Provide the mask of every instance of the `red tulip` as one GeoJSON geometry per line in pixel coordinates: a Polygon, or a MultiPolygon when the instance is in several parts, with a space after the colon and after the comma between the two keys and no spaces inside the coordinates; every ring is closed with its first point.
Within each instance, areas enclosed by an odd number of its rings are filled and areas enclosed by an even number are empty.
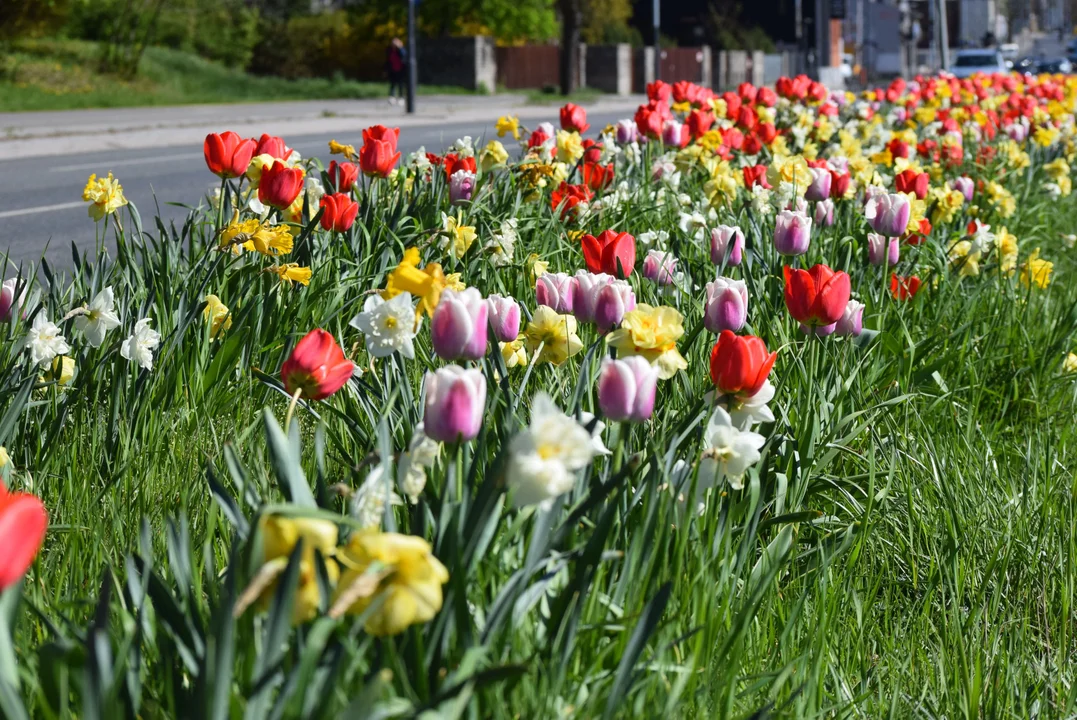
{"type": "Polygon", "coordinates": [[[785,280],[785,303],[792,317],[802,324],[811,327],[825,327],[836,323],[842,316],[849,299],[851,290],[849,274],[841,271],[835,272],[825,265],[817,264],[809,270],[794,269],[787,266],[783,268],[785,280]]]}
{"type": "Polygon", "coordinates": [[[536,128],[532,133],[528,140],[527,145],[529,149],[542,146],[543,145],[550,140],[550,136],[540,128],[536,128]]]}
{"type": "Polygon", "coordinates": [[[749,189],[759,185],[766,189],[771,188],[767,180],[767,171],[768,169],[766,165],[759,164],[754,166],[746,166],[742,169],[745,185],[749,189]]]}
{"type": "Polygon", "coordinates": [[[895,187],[898,192],[915,194],[918,199],[922,200],[926,198],[928,192],[930,177],[927,173],[919,173],[912,168],[908,168],[895,176],[895,187]]]}
{"type": "Polygon", "coordinates": [[[583,108],[573,103],[568,103],[560,109],[560,121],[562,129],[570,131],[575,131],[582,134],[588,130],[590,126],[586,121],[586,110],[583,108]]]}
{"type": "Polygon", "coordinates": [[[745,130],[752,131],[758,122],[758,117],[755,111],[749,105],[742,105],[736,115],[736,124],[745,130]]]}
{"type": "Polygon", "coordinates": [[[27,571],[41,546],[45,536],[48,519],[46,511],[41,501],[35,496],[24,493],[10,493],[0,481],[0,547],[4,548],[0,555],[0,592],[18,582],[27,571]]]}
{"type": "Polygon", "coordinates": [[[762,142],[755,132],[750,132],[744,139],[742,146],[743,152],[749,156],[758,154],[762,149],[763,145],[762,142]]]}
{"type": "Polygon", "coordinates": [[[290,395],[300,390],[302,397],[315,400],[322,400],[336,392],[347,383],[353,372],[354,364],[345,358],[344,353],[331,334],[321,329],[314,329],[301,339],[282,366],[281,373],[285,388],[290,395]]]}
{"type": "Polygon", "coordinates": [[[352,163],[348,162],[339,163],[334,160],[330,162],[327,172],[330,186],[338,192],[346,192],[350,190],[358,179],[359,168],[352,163]]]}
{"type": "Polygon", "coordinates": [[[893,138],[888,144],[887,146],[893,158],[909,158],[910,146],[899,138],[893,138]]]}
{"type": "Polygon", "coordinates": [[[459,170],[464,170],[473,174],[477,172],[476,162],[474,157],[460,157],[453,153],[447,153],[444,157],[442,165],[446,175],[447,180],[451,179],[452,175],[459,170]]]}
{"type": "Polygon", "coordinates": [[[255,141],[251,139],[243,139],[236,133],[232,131],[227,131],[221,134],[212,133],[207,135],[204,142],[204,155],[206,163],[211,172],[224,179],[239,177],[247,171],[255,150],[255,141]]]}
{"type": "Polygon", "coordinates": [[[892,273],[890,285],[890,291],[893,297],[898,300],[908,300],[914,297],[921,287],[922,283],[920,279],[916,276],[903,277],[892,273]]]}
{"type": "Polygon", "coordinates": [[[613,163],[603,166],[595,162],[584,162],[581,168],[581,172],[584,183],[593,191],[598,192],[608,187],[612,182],[614,178],[614,167],[613,163]]]}
{"type": "Polygon", "coordinates": [[[755,101],[758,105],[762,105],[766,107],[773,107],[777,102],[777,95],[774,91],[767,87],[762,87],[758,90],[755,101]]]}
{"type": "Polygon", "coordinates": [[[757,89],[751,82],[743,82],[738,86],[737,91],[738,95],[745,104],[749,104],[754,102],[757,94],[757,89]]]}
{"type": "Polygon", "coordinates": [[[656,105],[652,103],[649,105],[641,105],[638,109],[634,117],[638,129],[641,135],[654,139],[661,137],[666,118],[668,114],[668,109],[664,106],[656,105]]]}
{"type": "Polygon", "coordinates": [[[620,278],[628,278],[632,273],[636,259],[635,237],[626,232],[619,232],[612,230],[605,230],[596,237],[590,234],[582,236],[581,243],[587,269],[593,273],[604,273],[620,278]]]}
{"type": "Polygon", "coordinates": [[[350,229],[354,222],[360,206],[346,194],[338,193],[330,195],[325,195],[321,200],[321,206],[324,210],[321,219],[321,225],[324,229],[343,233],[350,229]]]}
{"type": "Polygon", "coordinates": [[[730,330],[723,330],[711,351],[710,364],[710,376],[719,393],[724,394],[737,394],[746,399],[756,394],[766,381],[776,359],[777,352],[768,353],[765,343],[761,338],[754,336],[738,336],[730,330]]]}
{"type": "Polygon", "coordinates": [[[649,101],[656,103],[661,103],[668,104],[672,91],[672,87],[660,79],[646,85],[646,91],[649,101]]]}
{"type": "Polygon", "coordinates": [[[831,192],[830,194],[833,199],[843,199],[847,192],[850,184],[851,176],[849,172],[839,173],[831,171],[832,182],[831,183],[831,192]]]}
{"type": "Polygon", "coordinates": [[[686,121],[686,125],[693,139],[697,139],[706,133],[711,127],[715,121],[714,115],[711,111],[702,109],[695,109],[689,115],[686,121]]]}
{"type": "Polygon", "coordinates": [[[267,154],[276,159],[284,161],[288,159],[293,152],[291,148],[287,147],[284,141],[281,137],[273,136],[266,134],[262,134],[257,144],[254,154],[256,155],[267,154]]]}
{"type": "Polygon", "coordinates": [[[730,119],[735,119],[742,104],[741,98],[735,93],[728,91],[722,94],[722,98],[726,104],[726,117],[730,119]]]}
{"type": "Polygon", "coordinates": [[[755,129],[755,132],[764,145],[770,145],[778,134],[775,125],[772,123],[759,123],[755,129]]]}
{"type": "Polygon", "coordinates": [[[582,146],[584,150],[583,158],[584,162],[597,163],[601,160],[603,145],[591,139],[586,139],[582,141],[582,146]]]}
{"type": "Polygon", "coordinates": [[[258,198],[263,204],[272,206],[282,210],[290,206],[299,195],[303,187],[304,173],[302,169],[289,167],[279,160],[275,160],[273,165],[264,169],[261,178],[258,189],[258,198]]]}
{"type": "Polygon", "coordinates": [[[570,185],[564,181],[551,193],[551,209],[556,211],[559,207],[561,220],[574,219],[577,213],[577,206],[581,203],[589,202],[594,195],[586,185],[570,185]]]}
{"type": "Polygon", "coordinates": [[[399,128],[388,128],[379,124],[363,130],[362,134],[364,143],[359,152],[360,167],[365,174],[373,176],[387,177],[395,166],[401,155],[397,150],[397,143],[399,136],[399,128]]]}

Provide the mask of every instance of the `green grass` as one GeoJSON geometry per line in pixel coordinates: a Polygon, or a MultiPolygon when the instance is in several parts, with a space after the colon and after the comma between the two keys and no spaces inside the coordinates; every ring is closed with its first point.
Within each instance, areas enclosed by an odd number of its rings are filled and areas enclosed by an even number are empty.
{"type": "MultiPolygon", "coordinates": [[[[342,98],[351,99],[387,96],[387,84],[334,79],[311,78],[294,80],[252,75],[179,51],[157,47],[147,48],[136,79],[128,81],[97,72],[98,50],[96,44],[77,41],[19,41],[0,67],[0,111],[56,110],[103,107],[120,107],[342,98]]],[[[419,93],[463,93],[460,87],[420,86],[419,93]]]]}
{"type": "MultiPolygon", "coordinates": [[[[497,268],[478,243],[459,261],[431,242],[449,203],[444,182],[367,183],[356,228],[340,237],[313,230],[290,257],[314,268],[310,287],[285,287],[261,270],[271,261],[252,253],[236,257],[215,251],[217,213],[201,207],[185,226],[164,231],[127,209],[106,230],[123,235],[116,254],[90,256],[40,295],[54,321],[107,285],[114,288],[124,325],[93,349],[64,321],[79,373],[66,389],[41,382],[23,408],[15,398],[39,376],[22,349],[25,321],[0,326],[0,439],[13,457],[12,486],[39,494],[52,516],[46,547],[27,578],[15,626],[16,681],[31,715],[170,716],[262,716],[276,702],[282,716],[416,716],[425,709],[484,718],[633,717],[1065,718],[1077,710],[1074,612],[1077,544],[1074,429],[1077,383],[1060,369],[1077,333],[1077,254],[1060,240],[1077,226],[1077,195],[1052,201],[1039,192],[1044,156],[1031,169],[1002,178],[1018,198],[1016,215],[1002,219],[984,202],[982,217],[1017,234],[1022,263],[1036,246],[1056,265],[1048,289],[1029,289],[985,259],[981,276],[961,278],[946,260],[946,247],[970,219],[961,212],[919,248],[903,246],[900,273],[916,271],[929,280],[914,301],[899,304],[888,295],[885,270],[866,264],[865,222],[855,201],[840,202],[833,228],[816,228],[805,265],[824,261],[848,271],[874,337],[806,339],[785,311],[771,218],[723,206],[719,219],[744,227],[752,251],[737,273],[750,289],[749,328],[780,353],[772,377],[777,389],[763,460],[745,477],[745,490],[717,487],[697,514],[692,476],[673,472],[678,458],[692,466],[700,455],[711,336],[700,329],[702,284],[715,275],[706,246],[678,237],[677,205],[657,200],[648,157],[634,168],[618,159],[618,175],[637,189],[619,210],[587,222],[586,230],[669,231],[682,269],[699,287],[691,294],[663,294],[637,275],[632,279],[639,301],[677,306],[685,315],[687,371],[661,383],[653,420],[604,430],[613,455],[595,460],[549,513],[504,504],[503,450],[530,418],[530,401],[540,388],[568,411],[596,411],[594,380],[604,343],[593,327],[580,327],[586,350],[559,367],[504,368],[496,351],[477,364],[488,378],[487,419],[477,441],[443,451],[419,504],[397,507],[385,517],[400,531],[428,538],[451,575],[438,617],[395,638],[372,639],[354,618],[319,620],[292,631],[271,608],[231,617],[236,597],[257,571],[260,544],[244,530],[297,483],[311,486],[345,532],[355,523],[343,496],[359,487],[372,467],[404,450],[421,415],[422,375],[438,365],[425,321],[414,359],[371,360],[348,322],[412,244],[487,295],[499,291],[535,308],[525,257],[532,251],[565,273],[583,266],[580,251],[546,203],[527,203],[516,173],[486,173],[474,202],[458,210],[483,240],[507,217],[517,217],[521,236],[512,265],[497,268]],[[331,399],[298,408],[295,440],[284,440],[261,415],[265,408],[283,422],[288,403],[274,378],[295,341],[313,326],[329,329],[367,372],[331,399]],[[164,338],[150,373],[120,358],[118,347],[136,319],[148,315],[164,338]],[[199,314],[203,296],[212,291],[233,309],[233,326],[213,341],[199,314]]],[[[699,195],[707,174],[686,170],[680,189],[699,195]]]]}
{"type": "Polygon", "coordinates": [[[562,105],[567,102],[582,104],[592,103],[604,95],[602,91],[589,88],[581,88],[568,95],[562,95],[558,89],[554,88],[527,90],[527,99],[529,104],[540,105],[562,105]]]}

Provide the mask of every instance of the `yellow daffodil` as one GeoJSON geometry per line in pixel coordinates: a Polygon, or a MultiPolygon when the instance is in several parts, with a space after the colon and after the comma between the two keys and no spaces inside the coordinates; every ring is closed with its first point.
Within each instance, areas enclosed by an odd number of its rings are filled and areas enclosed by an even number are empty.
{"type": "Polygon", "coordinates": [[[548,362],[555,365],[559,365],[583,349],[583,344],[577,334],[578,325],[576,318],[571,315],[560,315],[551,308],[543,305],[537,308],[524,332],[528,352],[532,357],[539,352],[536,362],[548,362]]]}
{"type": "Polygon", "coordinates": [[[527,354],[524,347],[525,335],[520,335],[516,340],[509,342],[500,342],[499,346],[502,357],[506,367],[510,369],[519,366],[526,366],[527,362],[527,354]]]}
{"type": "Polygon", "coordinates": [[[800,155],[780,155],[776,154],[767,170],[767,178],[770,185],[777,188],[781,182],[786,182],[795,186],[799,194],[803,194],[806,188],[811,184],[813,177],[804,157],[800,155]]]}
{"type": "Polygon", "coordinates": [[[376,607],[367,618],[364,627],[367,633],[376,636],[398,635],[411,625],[430,621],[442,607],[443,598],[442,587],[449,579],[448,569],[433,555],[430,544],[421,537],[366,530],[354,533],[338,555],[343,571],[337,591],[337,601],[350,599],[348,593],[354,593],[357,599],[345,609],[348,614],[363,614],[372,604],[376,607]]]}
{"type": "Polygon", "coordinates": [[[1043,168],[1046,175],[1053,180],[1057,181],[1062,178],[1068,178],[1071,172],[1070,167],[1064,158],[1059,158],[1051,162],[1044,164],[1043,168]]]}
{"type": "Polygon", "coordinates": [[[40,378],[45,382],[55,382],[58,387],[62,387],[68,385],[74,377],[76,367],[75,360],[68,356],[58,356],[53,359],[49,370],[40,378]]]}
{"type": "Polygon", "coordinates": [[[227,227],[222,231],[219,241],[219,249],[224,250],[230,249],[235,253],[239,253],[241,249],[258,252],[264,255],[275,257],[290,253],[293,248],[293,239],[290,228],[286,226],[273,226],[268,223],[262,223],[255,219],[240,221],[237,211],[227,227]]]}
{"type": "Polygon", "coordinates": [[[203,317],[206,322],[210,324],[210,334],[211,338],[217,338],[221,332],[229,329],[232,324],[232,319],[228,307],[222,302],[218,296],[214,294],[210,294],[205,297],[206,306],[203,312],[203,317]]]}
{"type": "Polygon", "coordinates": [[[332,559],[336,552],[338,533],[336,524],[325,520],[302,518],[292,518],[275,515],[263,515],[259,522],[263,547],[263,567],[251,586],[260,591],[258,595],[263,607],[267,606],[273,596],[279,581],[279,575],[284,569],[299,540],[303,541],[300,557],[299,576],[292,614],[292,624],[300,624],[314,618],[322,601],[317,573],[315,550],[322,555],[330,582],[335,582],[339,573],[337,563],[332,559]]]}
{"type": "Polygon", "coordinates": [[[1020,281],[1026,287],[1030,287],[1034,285],[1042,290],[1050,284],[1051,276],[1053,269],[1053,263],[1039,258],[1040,249],[1036,248],[1025,263],[1021,268],[1020,281]]]}
{"type": "Polygon", "coordinates": [[[996,210],[1003,219],[1012,216],[1016,210],[1016,202],[1014,197],[1005,187],[998,183],[993,181],[988,181],[985,185],[986,194],[994,205],[996,210]]]}
{"type": "Polygon", "coordinates": [[[444,236],[442,244],[447,247],[451,255],[458,259],[462,258],[478,237],[474,226],[463,225],[461,220],[454,216],[442,213],[442,231],[444,236]]]}
{"type": "Polygon", "coordinates": [[[615,330],[607,336],[607,343],[617,349],[619,357],[630,355],[640,355],[659,368],[659,378],[666,379],[673,377],[677,371],[687,369],[687,362],[675,345],[684,333],[683,315],[675,309],[667,306],[654,307],[640,302],[633,311],[626,313],[620,329],[615,330]]]}
{"type": "Polygon", "coordinates": [[[1057,128],[1050,126],[1041,126],[1034,131],[1032,138],[1035,143],[1041,147],[1049,147],[1057,142],[1061,133],[1057,128]]]}
{"type": "MultiPolygon", "coordinates": [[[[1063,372],[1068,374],[1077,373],[1077,353],[1070,352],[1067,355],[1063,363],[1063,372]]],[[[3,462],[0,462],[0,467],[3,467],[3,462]]],[[[0,454],[0,461],[4,457],[0,454]]],[[[0,448],[0,453],[3,451],[3,448],[0,448]]]]}
{"type": "Polygon", "coordinates": [[[557,130],[556,137],[557,160],[563,163],[570,164],[574,164],[583,154],[584,150],[580,136],[577,132],[564,130],[557,130]]]}
{"type": "Polygon", "coordinates": [[[963,277],[979,275],[979,261],[981,257],[981,251],[977,250],[973,250],[973,245],[971,241],[963,240],[954,244],[948,253],[948,257],[954,269],[963,277]]]}
{"type": "Polygon", "coordinates": [[[121,185],[110,172],[106,178],[98,179],[96,173],[90,176],[83,191],[82,200],[92,203],[88,208],[88,215],[96,221],[128,204],[121,185]]]}
{"type": "Polygon", "coordinates": [[[501,142],[496,140],[490,140],[480,153],[480,164],[483,171],[488,171],[491,169],[505,164],[509,157],[508,153],[501,142]]]}
{"type": "Polygon", "coordinates": [[[290,284],[297,282],[308,287],[312,274],[310,267],[303,267],[296,263],[289,263],[280,265],[268,267],[265,271],[274,273],[278,275],[284,284],[290,284]]]}
{"type": "Polygon", "coordinates": [[[334,140],[330,140],[328,144],[330,153],[332,155],[344,155],[347,160],[354,162],[357,158],[357,154],[354,146],[341,144],[334,140]]]}
{"type": "Polygon", "coordinates": [[[265,170],[273,165],[276,160],[272,155],[266,154],[262,154],[253,157],[245,174],[251,188],[254,189],[258,188],[262,174],[265,170]]]}
{"type": "MultiPolygon", "coordinates": [[[[424,269],[419,269],[420,255],[418,248],[412,247],[406,250],[403,258],[396,268],[388,274],[386,288],[380,294],[383,299],[388,300],[403,292],[407,292],[420,301],[415,313],[420,316],[423,312],[432,317],[434,310],[439,302],[442,291],[451,284],[450,277],[458,284],[459,278],[455,275],[446,278],[440,263],[428,263],[424,269]]],[[[459,283],[461,290],[463,284],[459,283]]]]}
{"type": "Polygon", "coordinates": [[[1006,227],[1000,227],[996,235],[996,245],[998,249],[999,257],[999,271],[1004,274],[1011,275],[1016,271],[1018,255],[1018,246],[1017,239],[1013,234],[1009,233],[1006,227]]]}
{"type": "Polygon", "coordinates": [[[936,187],[931,189],[930,195],[935,204],[931,218],[932,223],[936,225],[951,222],[964,204],[964,197],[963,193],[950,187],[947,183],[946,185],[940,188],[936,187]]]}
{"type": "Polygon", "coordinates": [[[728,104],[723,98],[713,97],[709,102],[715,118],[720,119],[726,118],[728,111],[728,104]]]}
{"type": "Polygon", "coordinates": [[[495,128],[499,137],[504,137],[511,134],[514,139],[519,140],[521,135],[519,120],[516,116],[500,116],[496,122],[495,128]]]}
{"type": "Polygon", "coordinates": [[[546,273],[549,265],[549,261],[544,261],[535,253],[530,253],[525,261],[528,268],[530,282],[533,286],[537,279],[546,273]]]}
{"type": "Polygon", "coordinates": [[[11,462],[9,453],[4,446],[0,446],[0,469],[7,467],[11,462]]]}

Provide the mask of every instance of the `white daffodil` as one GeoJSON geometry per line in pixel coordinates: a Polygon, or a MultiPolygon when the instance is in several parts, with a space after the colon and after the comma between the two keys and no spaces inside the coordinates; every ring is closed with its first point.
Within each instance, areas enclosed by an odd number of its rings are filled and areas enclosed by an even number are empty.
{"type": "Polygon", "coordinates": [[[45,311],[41,310],[35,317],[25,342],[25,346],[29,348],[32,360],[35,364],[43,365],[52,361],[55,357],[68,353],[70,348],[59,327],[49,320],[45,311]]]}
{"type": "Polygon", "coordinates": [[[373,357],[386,357],[398,351],[406,358],[414,358],[414,347],[413,342],[418,329],[411,294],[404,292],[387,301],[377,295],[369,296],[365,302],[363,312],[354,317],[348,324],[365,334],[367,349],[373,357]]]}
{"type": "Polygon", "coordinates": [[[396,471],[397,481],[401,491],[408,499],[413,504],[417,503],[427,481],[426,471],[435,464],[442,445],[424,434],[424,427],[421,423],[416,427],[407,451],[401,454],[397,462],[396,471]]]}
{"type": "Polygon", "coordinates": [[[115,301],[112,287],[107,287],[96,295],[88,305],[82,308],[80,314],[75,315],[74,322],[76,329],[84,335],[91,346],[98,347],[103,343],[106,333],[110,330],[120,326],[121,321],[115,311],[115,301]]]}
{"type": "Polygon", "coordinates": [[[352,497],[351,508],[352,515],[356,518],[362,528],[380,528],[384,517],[386,502],[394,506],[403,504],[401,498],[383,481],[384,475],[384,466],[380,465],[371,471],[360,487],[352,497]]]}
{"type": "Polygon", "coordinates": [[[409,154],[406,160],[405,165],[422,174],[431,168],[432,164],[427,156],[426,151],[424,146],[420,146],[417,150],[409,154]]]}
{"type": "Polygon", "coordinates": [[[504,267],[512,264],[515,245],[518,238],[517,223],[517,218],[510,218],[502,221],[498,232],[494,233],[490,241],[485,245],[485,249],[491,251],[491,263],[496,267],[504,267]]]}
{"type": "Polygon", "coordinates": [[[575,472],[590,463],[595,453],[592,437],[582,425],[561,411],[546,393],[539,393],[533,401],[531,425],[512,439],[510,446],[510,457],[507,470],[507,483],[513,491],[513,501],[517,507],[539,504],[546,506],[555,498],[571,489],[575,480],[575,472]]]}
{"type": "Polygon", "coordinates": [[[710,419],[704,433],[704,450],[700,464],[698,486],[700,492],[715,485],[724,478],[728,481],[731,487],[738,490],[743,487],[743,475],[751,465],[759,460],[761,456],[759,450],[765,442],[765,438],[757,433],[738,429],[733,423],[731,416],[724,408],[718,406],[710,419]]]}
{"type": "Polygon", "coordinates": [[[311,208],[317,208],[326,193],[325,189],[319,177],[315,176],[313,173],[306,177],[304,185],[307,206],[311,208]]]}
{"type": "Polygon", "coordinates": [[[768,405],[775,395],[775,388],[767,379],[757,392],[749,398],[740,402],[729,409],[732,425],[743,430],[748,430],[760,423],[774,422],[775,418],[768,405]]]}
{"type": "Polygon", "coordinates": [[[161,334],[149,327],[151,320],[147,318],[143,318],[136,323],[133,333],[121,344],[120,353],[123,358],[136,363],[144,369],[151,370],[153,363],[153,351],[159,346],[161,334]]]}

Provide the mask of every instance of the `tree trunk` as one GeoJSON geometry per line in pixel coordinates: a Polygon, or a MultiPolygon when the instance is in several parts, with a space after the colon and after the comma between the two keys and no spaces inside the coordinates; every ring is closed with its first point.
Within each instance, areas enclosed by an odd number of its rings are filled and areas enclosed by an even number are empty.
{"type": "Polygon", "coordinates": [[[578,87],[579,67],[578,58],[580,39],[581,13],[580,4],[581,0],[559,0],[562,25],[560,57],[560,79],[561,93],[566,96],[575,91],[578,87]]]}

